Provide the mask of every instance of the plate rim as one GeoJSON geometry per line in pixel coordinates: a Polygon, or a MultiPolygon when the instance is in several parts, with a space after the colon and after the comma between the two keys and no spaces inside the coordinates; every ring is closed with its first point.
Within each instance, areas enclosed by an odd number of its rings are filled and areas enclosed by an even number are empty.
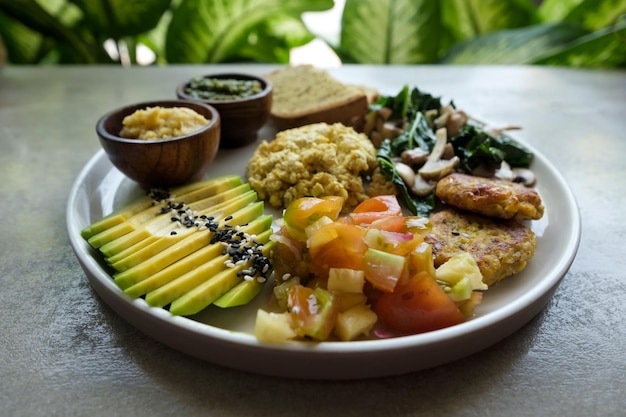
{"type": "Polygon", "coordinates": [[[80,228],[77,222],[77,200],[81,187],[98,164],[110,164],[110,169],[115,170],[102,149],[96,152],[82,168],[73,183],[68,197],[66,209],[66,226],[72,248],[92,286],[103,300],[125,319],[148,335],[176,349],[201,359],[234,368],[268,375],[318,379],[348,379],[374,377],[404,373],[424,369],[464,357],[483,349],[516,331],[538,313],[543,308],[566,274],[574,260],[580,243],[582,225],[579,206],[571,189],[559,171],[539,152],[525,141],[515,138],[514,140],[532,151],[534,156],[551,175],[567,199],[566,203],[574,220],[568,239],[564,244],[563,255],[552,269],[550,274],[524,294],[506,306],[506,311],[500,308],[458,325],[426,333],[388,339],[341,342],[330,341],[315,343],[292,342],[283,344],[268,344],[259,342],[252,334],[229,330],[198,322],[186,317],[175,316],[163,309],[149,306],[143,299],[132,299],[121,291],[93,255],[94,251],[80,235],[80,228]],[[347,355],[354,356],[356,360],[347,360],[349,367],[339,367],[335,369],[314,369],[308,366],[289,371],[249,363],[249,361],[235,362],[226,355],[208,357],[197,349],[171,340],[152,328],[160,323],[170,331],[181,331],[191,340],[209,342],[227,346],[235,350],[252,351],[265,357],[280,355],[299,360],[314,357],[327,358],[331,364],[347,355]],[[491,338],[459,355],[448,354],[428,365],[422,363],[401,369],[397,366],[385,370],[375,366],[370,371],[353,369],[360,357],[379,358],[393,352],[403,353],[447,345],[450,341],[468,339],[472,334],[481,333],[495,327],[500,327],[507,319],[515,324],[501,330],[497,339],[491,338]]]}

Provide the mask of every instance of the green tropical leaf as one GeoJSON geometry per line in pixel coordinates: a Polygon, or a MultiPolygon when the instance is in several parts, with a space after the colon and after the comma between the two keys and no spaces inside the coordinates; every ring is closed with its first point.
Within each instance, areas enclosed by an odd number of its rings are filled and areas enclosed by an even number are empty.
{"type": "Polygon", "coordinates": [[[97,1],[89,0],[69,0],[83,11],[85,17],[91,24],[90,26],[107,38],[120,39],[126,36],[134,36],[150,30],[156,26],[164,13],[169,7],[172,0],[101,0],[97,1]]]}
{"type": "Polygon", "coordinates": [[[247,58],[253,61],[258,62],[289,63],[291,49],[297,47],[304,45],[311,41],[315,38],[307,28],[302,20],[288,15],[276,15],[263,21],[250,31],[247,42],[238,49],[238,54],[243,58],[247,58]]]}
{"type": "Polygon", "coordinates": [[[546,21],[564,21],[572,23],[577,23],[592,31],[602,29],[617,23],[621,15],[626,14],[626,0],[546,0],[541,5],[539,11],[540,15],[546,21]]]}
{"type": "Polygon", "coordinates": [[[577,39],[571,43],[564,49],[556,53],[533,62],[536,64],[581,67],[606,68],[626,67],[626,19],[613,26],[590,34],[577,39]]]}
{"type": "Polygon", "coordinates": [[[0,35],[3,39],[7,54],[11,63],[22,64],[26,64],[35,62],[43,38],[37,33],[23,25],[17,21],[12,19],[0,12],[0,35]]]}
{"type": "Polygon", "coordinates": [[[560,23],[552,24],[537,25],[525,28],[510,30],[505,30],[482,36],[461,43],[452,48],[440,63],[446,64],[507,64],[511,65],[532,64],[543,57],[553,55],[563,50],[572,41],[589,33],[577,25],[560,23]]]}
{"type": "Polygon", "coordinates": [[[440,17],[440,2],[428,0],[347,0],[342,17],[341,37],[337,52],[344,62],[380,64],[412,64],[433,62],[439,56],[441,38],[447,36],[443,30],[440,17]]]}
{"type": "Polygon", "coordinates": [[[542,21],[546,23],[562,21],[569,13],[581,3],[586,0],[543,0],[538,8],[538,13],[542,21]]]}
{"type": "Polygon", "coordinates": [[[443,22],[457,40],[465,40],[500,30],[517,28],[539,23],[539,18],[536,6],[529,0],[449,0],[442,2],[442,14],[443,22]]]}
{"type": "MultiPolygon", "coordinates": [[[[92,52],[94,46],[76,33],[72,28],[65,26],[62,20],[52,15],[35,0],[0,0],[0,12],[2,12],[7,16],[20,22],[22,25],[45,38],[49,38],[62,43],[71,48],[78,62],[90,63],[94,63],[98,62],[97,56],[92,52]]],[[[22,41],[16,39],[12,39],[10,33],[1,32],[5,38],[5,43],[17,43],[22,41]]]]}
{"type": "Polygon", "coordinates": [[[166,38],[166,56],[169,63],[192,63],[221,62],[242,59],[238,50],[248,44],[248,37],[252,29],[256,28],[264,20],[280,14],[284,14],[299,18],[302,13],[308,11],[323,11],[332,8],[334,2],[330,0],[292,0],[288,1],[276,0],[183,0],[174,13],[166,38]]]}

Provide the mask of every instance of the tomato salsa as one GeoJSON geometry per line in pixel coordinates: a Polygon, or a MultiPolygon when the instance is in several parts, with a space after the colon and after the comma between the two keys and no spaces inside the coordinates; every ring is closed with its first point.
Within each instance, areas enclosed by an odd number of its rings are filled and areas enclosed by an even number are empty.
{"type": "Polygon", "coordinates": [[[396,336],[426,332],[462,323],[472,316],[475,306],[479,304],[486,288],[479,270],[471,255],[454,257],[438,268],[434,267],[431,247],[423,239],[430,229],[429,219],[418,216],[404,216],[397,197],[389,195],[370,198],[359,205],[349,214],[340,217],[343,201],[340,197],[302,198],[295,201],[285,209],[282,227],[271,237],[277,244],[271,258],[275,275],[274,299],[271,312],[259,311],[255,333],[259,339],[269,341],[296,340],[350,340],[396,336]]]}

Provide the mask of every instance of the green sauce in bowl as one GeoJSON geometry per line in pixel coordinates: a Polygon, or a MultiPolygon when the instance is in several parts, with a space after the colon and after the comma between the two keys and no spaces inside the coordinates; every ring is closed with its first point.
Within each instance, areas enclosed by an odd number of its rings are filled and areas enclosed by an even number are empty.
{"type": "Polygon", "coordinates": [[[193,98],[207,100],[232,100],[249,97],[259,93],[263,90],[263,86],[259,81],[254,80],[227,78],[194,77],[190,80],[184,90],[184,92],[193,98]]]}

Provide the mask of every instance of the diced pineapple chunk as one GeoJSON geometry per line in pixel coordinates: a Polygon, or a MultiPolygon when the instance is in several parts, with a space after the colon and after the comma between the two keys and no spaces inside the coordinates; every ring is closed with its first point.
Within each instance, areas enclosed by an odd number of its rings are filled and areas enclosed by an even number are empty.
{"type": "Polygon", "coordinates": [[[453,256],[447,261],[437,268],[436,273],[436,279],[443,282],[452,287],[465,279],[469,282],[469,286],[471,290],[487,290],[488,286],[484,284],[482,274],[473,257],[468,252],[462,252],[453,256]]]}
{"type": "Polygon", "coordinates": [[[421,242],[409,255],[408,258],[409,265],[412,269],[414,273],[425,271],[434,278],[436,273],[433,261],[432,246],[425,242],[421,242]]]}
{"type": "Polygon", "coordinates": [[[343,341],[348,341],[353,340],[362,335],[367,335],[377,321],[377,315],[371,310],[369,306],[363,304],[359,304],[344,312],[340,313],[338,317],[334,332],[337,337],[343,341]]]}
{"type": "Polygon", "coordinates": [[[359,304],[365,305],[367,301],[367,296],[362,293],[358,293],[338,292],[339,296],[340,307],[340,311],[343,312],[359,304]]]}
{"type": "Polygon", "coordinates": [[[297,335],[291,324],[291,319],[288,313],[274,313],[259,309],[257,313],[254,332],[256,338],[260,341],[264,342],[279,343],[294,339],[297,335]]]}
{"type": "Polygon", "coordinates": [[[344,268],[330,268],[327,286],[328,290],[333,291],[337,291],[349,293],[362,293],[365,281],[364,271],[344,268]]]}

